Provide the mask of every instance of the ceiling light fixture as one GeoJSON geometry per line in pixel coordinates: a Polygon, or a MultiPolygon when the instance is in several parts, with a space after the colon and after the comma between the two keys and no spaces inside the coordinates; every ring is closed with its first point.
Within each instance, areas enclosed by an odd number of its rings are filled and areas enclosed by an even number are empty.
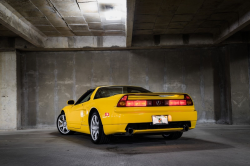
{"type": "Polygon", "coordinates": [[[121,12],[117,11],[110,10],[105,13],[106,19],[107,20],[121,20],[121,12]]]}

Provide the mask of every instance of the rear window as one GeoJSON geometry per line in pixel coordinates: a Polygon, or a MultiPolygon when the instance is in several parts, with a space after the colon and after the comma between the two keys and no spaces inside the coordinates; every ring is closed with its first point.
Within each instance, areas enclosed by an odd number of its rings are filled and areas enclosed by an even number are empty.
{"type": "Polygon", "coordinates": [[[98,91],[97,91],[94,99],[96,99],[108,97],[113,96],[118,94],[131,93],[151,93],[151,92],[143,88],[139,87],[102,87],[104,88],[99,88],[98,91]]]}

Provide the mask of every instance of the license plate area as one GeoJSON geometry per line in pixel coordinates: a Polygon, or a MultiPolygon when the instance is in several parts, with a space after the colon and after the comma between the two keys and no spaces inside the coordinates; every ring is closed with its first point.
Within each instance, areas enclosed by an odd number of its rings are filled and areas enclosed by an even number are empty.
{"type": "Polygon", "coordinates": [[[153,125],[164,125],[168,124],[168,116],[166,115],[153,115],[152,117],[152,121],[153,125]]]}

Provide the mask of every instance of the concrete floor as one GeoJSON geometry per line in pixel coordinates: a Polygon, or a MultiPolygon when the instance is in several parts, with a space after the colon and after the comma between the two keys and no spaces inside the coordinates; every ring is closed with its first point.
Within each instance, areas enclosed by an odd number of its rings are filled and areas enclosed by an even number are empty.
{"type": "Polygon", "coordinates": [[[78,134],[67,136],[60,135],[55,129],[38,130],[0,131],[0,166],[11,165],[11,166],[18,165],[32,166],[47,165],[112,165],[172,165],[185,166],[190,165],[194,166],[198,165],[207,166],[215,165],[226,166],[238,166],[240,165],[245,166],[250,165],[250,126],[236,126],[208,124],[204,125],[197,125],[197,128],[184,134],[181,139],[173,141],[166,141],[160,136],[126,137],[122,137],[110,144],[102,145],[93,145],[89,136],[84,134],[78,134]]]}

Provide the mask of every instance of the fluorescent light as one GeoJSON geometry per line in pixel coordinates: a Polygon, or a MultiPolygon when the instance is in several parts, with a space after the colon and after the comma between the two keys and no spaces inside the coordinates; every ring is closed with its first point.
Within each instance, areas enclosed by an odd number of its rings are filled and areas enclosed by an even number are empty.
{"type": "Polygon", "coordinates": [[[106,19],[107,20],[121,20],[121,12],[117,11],[108,11],[105,13],[106,19]]]}

